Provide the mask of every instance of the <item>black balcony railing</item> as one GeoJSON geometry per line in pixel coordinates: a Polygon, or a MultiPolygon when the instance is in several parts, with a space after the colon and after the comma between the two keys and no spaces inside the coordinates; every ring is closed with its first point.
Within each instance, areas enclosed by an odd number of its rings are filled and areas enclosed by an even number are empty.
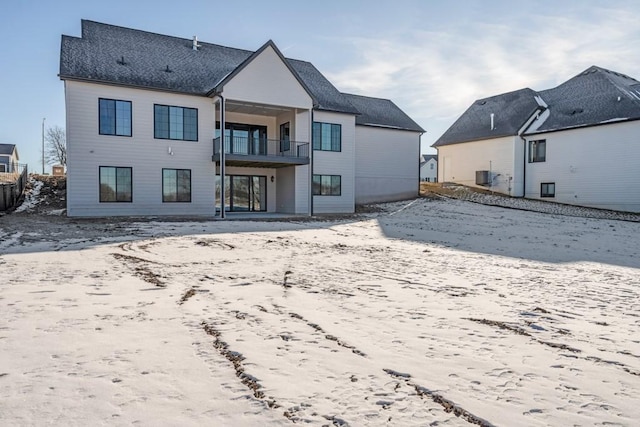
{"type": "MultiPolygon", "coordinates": [[[[256,156],[271,156],[284,157],[305,158],[309,158],[309,143],[286,140],[257,139],[242,137],[225,138],[225,154],[256,156]]],[[[214,145],[214,156],[220,154],[220,137],[213,139],[214,145]]]]}

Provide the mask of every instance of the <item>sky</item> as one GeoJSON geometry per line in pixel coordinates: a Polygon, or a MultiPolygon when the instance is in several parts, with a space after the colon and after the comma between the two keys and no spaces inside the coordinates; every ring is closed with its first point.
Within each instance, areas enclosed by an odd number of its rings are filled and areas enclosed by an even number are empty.
{"type": "Polygon", "coordinates": [[[260,1],[252,0],[217,1],[113,0],[107,1],[79,0],[10,0],[0,5],[0,38],[3,42],[0,58],[0,123],[0,143],[17,144],[21,163],[27,163],[31,171],[42,172],[42,127],[65,126],[64,83],[58,79],[61,34],[80,37],[81,18],[190,39],[195,35],[202,41],[254,51],[271,38],[286,57],[312,62],[341,92],[391,99],[427,132],[422,136],[421,153],[436,153],[431,146],[475,100],[527,87],[536,90],[550,89],[595,64],[640,79],[640,23],[640,1],[634,0],[541,0],[534,2],[455,0],[444,1],[412,0],[325,0],[318,2],[284,0],[260,1]]]}

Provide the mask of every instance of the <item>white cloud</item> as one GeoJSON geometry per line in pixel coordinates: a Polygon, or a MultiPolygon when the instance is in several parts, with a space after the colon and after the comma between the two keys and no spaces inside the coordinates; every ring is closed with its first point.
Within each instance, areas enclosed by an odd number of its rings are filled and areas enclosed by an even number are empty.
{"type": "Polygon", "coordinates": [[[591,65],[597,65],[640,78],[640,58],[634,50],[640,43],[640,32],[634,18],[635,14],[625,10],[591,8],[589,20],[578,20],[573,16],[551,16],[540,14],[514,20],[512,24],[473,22],[461,28],[433,31],[415,30],[393,35],[381,34],[379,38],[350,37],[340,39],[341,48],[351,47],[356,55],[324,72],[341,91],[390,98],[429,132],[428,141],[433,142],[476,99],[527,87],[537,90],[550,88],[577,74],[591,65]]]}

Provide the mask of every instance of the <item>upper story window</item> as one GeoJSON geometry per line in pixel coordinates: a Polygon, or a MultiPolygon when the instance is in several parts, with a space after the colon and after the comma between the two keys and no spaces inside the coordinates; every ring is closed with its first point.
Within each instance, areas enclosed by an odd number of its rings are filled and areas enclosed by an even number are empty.
{"type": "Polygon", "coordinates": [[[434,169],[434,165],[432,162],[430,165],[430,169],[433,170],[434,169]]]}
{"type": "Polygon", "coordinates": [[[313,141],[313,150],[330,151],[341,151],[341,125],[328,123],[314,122],[313,125],[313,133],[312,137],[313,141]]]}
{"type": "Polygon", "coordinates": [[[161,105],[154,104],[154,138],[159,139],[165,139],[194,141],[198,141],[198,128],[197,109],[191,108],[161,105]]]}
{"type": "Polygon", "coordinates": [[[546,162],[546,140],[535,140],[533,141],[529,141],[529,163],[538,162],[546,162]]]}
{"type": "Polygon", "coordinates": [[[104,135],[127,136],[132,136],[132,105],[131,101],[107,99],[99,98],[99,134],[104,135]]]}

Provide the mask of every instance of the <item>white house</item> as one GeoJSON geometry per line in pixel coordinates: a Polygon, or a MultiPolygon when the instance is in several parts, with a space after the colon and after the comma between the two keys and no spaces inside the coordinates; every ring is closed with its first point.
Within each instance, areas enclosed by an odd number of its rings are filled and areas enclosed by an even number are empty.
{"type": "Polygon", "coordinates": [[[0,173],[12,173],[18,171],[18,164],[19,158],[17,149],[14,144],[8,144],[0,143],[0,173]]]}
{"type": "Polygon", "coordinates": [[[271,40],[254,52],[191,40],[83,20],[81,37],[62,36],[60,75],[65,84],[67,143],[67,214],[71,216],[152,215],[214,215],[217,209],[223,217],[226,212],[273,212],[299,214],[352,213],[356,203],[413,197],[418,195],[416,158],[423,129],[389,100],[342,94],[309,62],[285,58],[271,40]]]}
{"type": "Polygon", "coordinates": [[[559,86],[540,92],[524,89],[478,100],[432,145],[438,149],[440,182],[453,182],[490,189],[494,191],[514,196],[555,201],[561,203],[624,211],[640,212],[640,98],[640,82],[628,76],[598,67],[592,66],[559,86]]]}
{"type": "Polygon", "coordinates": [[[419,160],[420,166],[420,181],[433,182],[437,182],[437,166],[438,162],[437,159],[437,155],[429,154],[424,154],[426,155],[421,155],[419,160]]]}

